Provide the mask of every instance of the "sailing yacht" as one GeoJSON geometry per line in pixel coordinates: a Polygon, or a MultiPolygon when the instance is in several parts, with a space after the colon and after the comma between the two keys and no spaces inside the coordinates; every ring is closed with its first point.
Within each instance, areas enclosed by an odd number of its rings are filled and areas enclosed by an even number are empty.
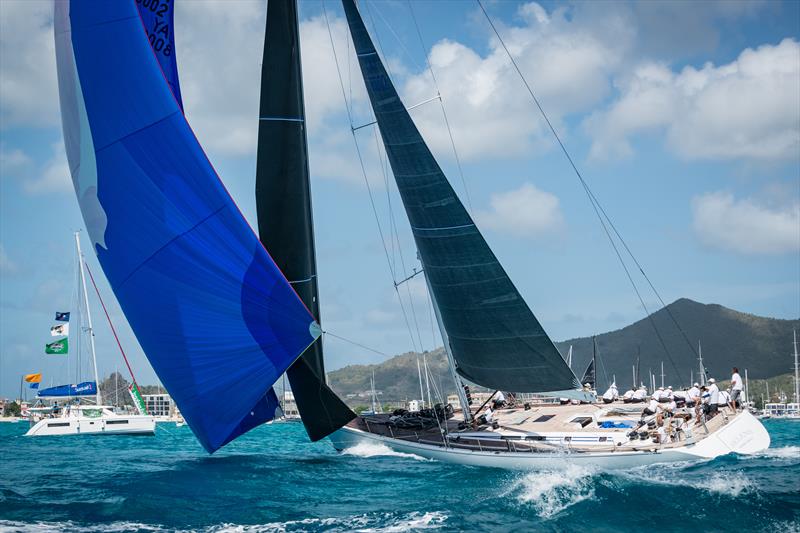
{"type": "Polygon", "coordinates": [[[758,451],[769,446],[769,434],[749,413],[724,413],[698,427],[674,427],[677,439],[655,445],[647,431],[630,426],[632,415],[621,406],[600,408],[571,370],[487,244],[417,130],[383,66],[353,0],[343,1],[350,32],[380,133],[412,231],[459,398],[460,411],[435,406],[421,427],[400,427],[390,415],[356,416],[325,382],[296,0],[268,2],[262,73],[255,188],[259,235],[252,231],[227,192],[184,117],[176,60],[172,2],[151,10],[143,3],[66,0],[56,3],[55,24],[58,77],[65,145],[76,193],[93,248],[124,313],[159,378],[175,400],[189,426],[205,449],[211,453],[253,428],[279,416],[279,402],[272,387],[285,371],[310,440],[329,438],[338,450],[363,441],[379,442],[399,450],[456,463],[515,468],[539,468],[572,459],[612,467],[758,451]],[[498,409],[491,420],[470,406],[463,380],[496,390],[564,397],[579,403],[562,407],[528,404],[498,409]]]}
{"type": "MultiPolygon", "coordinates": [[[[400,451],[455,463],[512,468],[539,468],[570,460],[619,468],[655,462],[713,457],[730,452],[751,453],[769,446],[769,435],[749,413],[725,413],[696,427],[675,422],[670,442],[654,444],[649,431],[638,424],[639,409],[620,405],[594,406],[595,393],[583,387],[516,289],[450,185],[412,121],[383,66],[353,0],[342,1],[355,50],[388,158],[409,220],[461,405],[460,411],[440,406],[425,410],[427,416],[371,413],[355,416],[324,383],[320,341],[315,341],[313,361],[302,365],[305,391],[293,386],[300,414],[313,441],[326,433],[339,451],[365,441],[383,444],[400,451]],[[493,389],[572,399],[572,405],[526,404],[495,410],[491,422],[470,406],[463,380],[493,389]]],[[[268,2],[262,73],[256,196],[261,241],[318,319],[319,314],[302,87],[300,46],[296,2],[268,2]]],[[[584,372],[584,380],[594,384],[594,362],[584,372]]]]}
{"type": "MultiPolygon", "coordinates": [[[[78,292],[86,317],[94,381],[87,381],[76,384],[51,387],[38,391],[37,396],[39,405],[30,409],[30,422],[31,426],[25,436],[41,437],[46,436],[116,434],[155,434],[155,417],[141,413],[136,415],[118,414],[113,406],[103,405],[99,385],[93,326],[88,298],[83,255],[81,251],[79,233],[75,232],[75,238],[78,278],[78,292]],[[84,403],[93,398],[94,404],[84,403]],[[44,401],[50,401],[51,405],[44,405],[44,401]]],[[[78,327],[71,330],[79,335],[82,330],[82,312],[76,313],[78,327]]]]}

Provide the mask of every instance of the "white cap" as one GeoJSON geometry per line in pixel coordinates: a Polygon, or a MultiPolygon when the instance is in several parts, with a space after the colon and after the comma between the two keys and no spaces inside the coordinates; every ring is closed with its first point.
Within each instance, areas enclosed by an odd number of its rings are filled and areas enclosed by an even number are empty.
{"type": "Polygon", "coordinates": [[[662,387],[658,387],[658,390],[662,390],[663,392],[664,388],[662,385],[662,387]]]}
{"type": "Polygon", "coordinates": [[[712,384],[716,382],[717,381],[713,378],[709,378],[711,379],[708,379],[708,383],[712,383],[712,384]]]}
{"type": "Polygon", "coordinates": [[[699,383],[696,382],[692,385],[695,387],[699,387],[699,383]]]}
{"type": "Polygon", "coordinates": [[[672,386],[668,386],[668,389],[671,390],[674,388],[672,386]]]}

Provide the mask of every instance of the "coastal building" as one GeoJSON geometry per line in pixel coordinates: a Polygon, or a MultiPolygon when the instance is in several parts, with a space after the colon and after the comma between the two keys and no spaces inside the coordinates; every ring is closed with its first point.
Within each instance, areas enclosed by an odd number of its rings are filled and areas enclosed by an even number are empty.
{"type": "Polygon", "coordinates": [[[292,391],[284,391],[282,404],[282,408],[285,417],[290,418],[295,418],[299,417],[299,413],[295,399],[292,391]]]}
{"type": "Polygon", "coordinates": [[[144,394],[142,397],[144,401],[147,414],[158,417],[165,418],[176,418],[179,414],[179,410],[169,394],[144,394]]]}

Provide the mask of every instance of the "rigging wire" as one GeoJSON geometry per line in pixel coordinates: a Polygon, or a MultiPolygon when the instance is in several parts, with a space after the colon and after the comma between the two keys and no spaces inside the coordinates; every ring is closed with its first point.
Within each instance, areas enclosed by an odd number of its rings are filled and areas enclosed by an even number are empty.
{"type": "MultiPolygon", "coordinates": [[[[681,381],[681,375],[656,325],[652,315],[647,307],[641,294],[607,226],[606,221],[644,276],[673,321],[688,343],[688,338],[672,314],[667,308],[660,296],[627,245],[583,177],[532,89],[505,43],[483,4],[481,0],[476,0],[477,3],[530,95],[579,180],[594,210],[609,241],[651,324],[661,345],[678,377],[681,381]]],[[[689,342],[690,347],[694,353],[693,345],[689,342]]]]}
{"type": "Polygon", "coordinates": [[[456,146],[447,114],[446,112],[438,82],[428,56],[424,40],[410,0],[407,0],[407,4],[412,17],[423,53],[424,54],[427,67],[433,81],[440,105],[445,124],[447,129],[456,164],[465,194],[468,210],[471,217],[473,210],[471,198],[464,174],[461,162],[456,146]]]}
{"type": "Polygon", "coordinates": [[[359,347],[375,353],[386,357],[390,357],[390,355],[383,352],[347,338],[335,334],[325,329],[322,334],[333,337],[340,340],[359,347]]]}
{"type": "Polygon", "coordinates": [[[351,109],[348,103],[344,84],[328,16],[325,1],[323,0],[322,5],[327,28],[333,53],[340,85],[347,113],[351,131],[364,181],[367,189],[370,202],[387,262],[394,287],[411,340],[413,349],[417,351],[416,343],[413,335],[407,313],[403,304],[396,282],[397,277],[393,268],[384,236],[372,191],[366,171],[362,154],[355,132],[353,119],[351,109]]]}

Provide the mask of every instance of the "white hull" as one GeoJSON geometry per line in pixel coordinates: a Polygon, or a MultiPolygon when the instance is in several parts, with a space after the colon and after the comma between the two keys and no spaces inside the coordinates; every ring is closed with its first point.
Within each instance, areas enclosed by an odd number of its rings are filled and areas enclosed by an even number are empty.
{"type": "Polygon", "coordinates": [[[658,463],[710,459],[730,453],[751,454],[767,449],[770,443],[769,434],[760,422],[748,412],[742,412],[721,428],[694,444],[667,448],[654,444],[643,446],[649,450],[604,452],[560,453],[530,453],[457,449],[406,441],[374,434],[351,427],[345,427],[329,436],[336,450],[343,450],[364,443],[382,444],[398,452],[414,454],[425,458],[462,465],[522,470],[534,470],[558,468],[568,464],[593,466],[605,469],[622,469],[658,463]]]}
{"type": "Polygon", "coordinates": [[[35,423],[26,434],[26,436],[38,436],[94,435],[128,434],[153,435],[155,431],[155,418],[151,416],[133,415],[129,416],[119,415],[115,416],[46,418],[35,423]]]}

